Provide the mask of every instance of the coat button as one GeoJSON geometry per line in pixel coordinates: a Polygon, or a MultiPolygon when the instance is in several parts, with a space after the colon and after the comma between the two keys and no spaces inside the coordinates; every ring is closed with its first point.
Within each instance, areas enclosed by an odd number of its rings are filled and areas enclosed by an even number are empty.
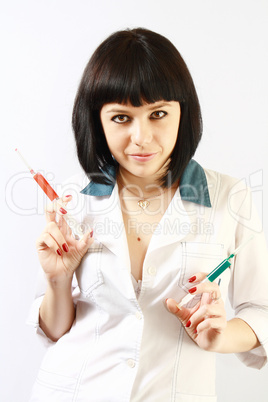
{"type": "Polygon", "coordinates": [[[136,363],[133,359],[128,359],[127,362],[128,367],[133,368],[135,367],[136,363]]]}
{"type": "Polygon", "coordinates": [[[152,267],[149,267],[147,271],[150,276],[155,276],[157,271],[155,267],[151,266],[152,267]]]}
{"type": "Polygon", "coordinates": [[[138,310],[135,314],[135,317],[139,320],[143,319],[142,318],[142,315],[138,310]]]}

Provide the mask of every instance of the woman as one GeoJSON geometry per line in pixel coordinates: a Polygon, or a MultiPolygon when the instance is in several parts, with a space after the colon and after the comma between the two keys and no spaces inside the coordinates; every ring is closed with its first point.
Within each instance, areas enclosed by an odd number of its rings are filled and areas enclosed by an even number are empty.
{"type": "MultiPolygon", "coordinates": [[[[62,217],[56,222],[56,206],[51,204],[46,211],[47,225],[37,242],[38,254],[46,279],[33,306],[31,321],[50,345],[39,372],[31,401],[215,401],[215,353],[234,353],[249,366],[260,368],[267,362],[268,340],[268,299],[267,250],[263,234],[258,234],[238,255],[230,268],[222,274],[218,283],[201,283],[205,276],[237,247],[259,230],[259,222],[251,203],[250,191],[237,180],[203,168],[192,159],[202,135],[202,121],[198,99],[190,73],[176,48],[164,37],[148,30],[139,28],[117,32],[105,40],[96,50],[85,69],[74,105],[73,124],[79,160],[86,174],[71,180],[82,192],[72,191],[76,201],[74,213],[84,229],[84,238],[76,240],[62,217]],[[227,292],[235,312],[234,318],[227,322],[224,304],[227,292]],[[180,310],[177,303],[189,292],[196,297],[180,310]]],[[[72,198],[71,194],[63,198],[67,205],[72,198]]]]}

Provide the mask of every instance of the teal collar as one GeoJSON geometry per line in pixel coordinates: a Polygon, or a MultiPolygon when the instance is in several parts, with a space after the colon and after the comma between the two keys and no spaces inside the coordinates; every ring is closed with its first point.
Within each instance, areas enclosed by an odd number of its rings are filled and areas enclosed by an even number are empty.
{"type": "MultiPolygon", "coordinates": [[[[208,207],[211,207],[211,205],[206,176],[204,170],[196,161],[192,159],[188,164],[183,173],[181,179],[179,188],[181,197],[182,200],[191,202],[208,207]]],[[[113,183],[108,185],[104,184],[94,183],[92,180],[80,193],[93,196],[110,196],[114,188],[115,184],[116,171],[114,167],[111,166],[109,169],[109,177],[112,182],[113,183]]]]}

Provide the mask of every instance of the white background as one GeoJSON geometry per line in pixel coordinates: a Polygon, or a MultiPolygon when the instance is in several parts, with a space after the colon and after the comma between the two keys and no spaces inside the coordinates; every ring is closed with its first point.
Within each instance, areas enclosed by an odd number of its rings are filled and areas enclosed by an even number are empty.
{"type": "MultiPolygon", "coordinates": [[[[82,72],[91,54],[98,44],[112,32],[129,27],[141,26],[157,31],[170,39],[182,54],[193,76],[200,99],[204,122],[204,136],[195,158],[203,166],[245,179],[253,188],[253,192],[267,236],[268,230],[267,204],[268,200],[268,162],[267,158],[268,132],[268,47],[268,0],[173,0],[137,0],[133,1],[109,0],[11,0],[1,2],[0,11],[0,57],[1,164],[1,183],[7,197],[1,196],[1,280],[0,303],[1,313],[0,348],[0,400],[6,402],[26,402],[45,350],[25,323],[30,305],[33,299],[38,263],[35,251],[35,240],[44,226],[43,210],[45,199],[14,151],[18,146],[35,170],[43,171],[55,186],[80,170],[75,154],[73,136],[70,123],[73,101],[82,72]]],[[[261,371],[245,368],[236,357],[231,355],[220,355],[217,363],[218,369],[217,386],[219,402],[237,402],[267,401],[268,387],[267,382],[268,366],[261,371]]]]}

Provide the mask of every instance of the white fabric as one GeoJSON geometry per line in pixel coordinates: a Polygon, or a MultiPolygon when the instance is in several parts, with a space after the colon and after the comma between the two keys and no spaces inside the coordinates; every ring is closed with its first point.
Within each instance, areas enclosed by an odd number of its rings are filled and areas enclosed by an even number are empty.
{"type": "MultiPolygon", "coordinates": [[[[260,368],[267,362],[268,342],[268,260],[267,249],[258,218],[251,204],[251,194],[242,182],[205,169],[212,206],[209,208],[181,200],[178,190],[152,238],[144,261],[142,282],[138,299],[134,290],[126,237],[119,202],[117,185],[110,197],[95,197],[76,193],[78,188],[82,189],[85,184],[84,178],[76,178],[73,187],[75,209],[71,211],[83,225],[93,227],[95,240],[77,271],[77,279],[80,291],[75,297],[76,309],[76,319],[71,330],[56,343],[48,342],[49,346],[34,387],[31,401],[71,402],[128,402],[215,402],[215,354],[200,349],[187,335],[177,319],[165,309],[165,298],[172,297],[179,301],[187,293],[187,279],[199,271],[209,272],[253,233],[257,235],[236,257],[231,267],[222,274],[220,288],[224,299],[228,294],[236,316],[249,323],[263,345],[253,351],[239,354],[239,358],[248,366],[260,368]]],[[[38,329],[38,311],[42,298],[43,290],[37,294],[38,299],[33,305],[29,321],[38,329]]],[[[39,334],[44,338],[44,334],[39,330],[39,334]]],[[[189,303],[195,304],[196,298],[189,303]]]]}

